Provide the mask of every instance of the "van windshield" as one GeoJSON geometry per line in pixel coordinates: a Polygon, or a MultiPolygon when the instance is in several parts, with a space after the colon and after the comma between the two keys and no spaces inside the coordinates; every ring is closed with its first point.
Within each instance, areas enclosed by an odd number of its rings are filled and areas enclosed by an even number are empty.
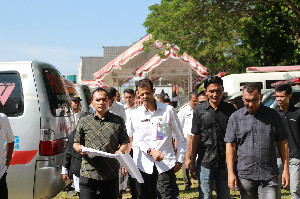
{"type": "Polygon", "coordinates": [[[9,117],[17,117],[23,114],[24,110],[23,90],[22,87],[20,75],[18,72],[11,71],[13,72],[1,72],[0,75],[0,112],[5,114],[9,117]]]}
{"type": "Polygon", "coordinates": [[[49,103],[51,112],[53,116],[58,117],[67,117],[71,115],[72,114],[71,109],[71,104],[66,93],[66,90],[62,79],[57,71],[52,69],[43,69],[43,77],[47,93],[49,103]]]}

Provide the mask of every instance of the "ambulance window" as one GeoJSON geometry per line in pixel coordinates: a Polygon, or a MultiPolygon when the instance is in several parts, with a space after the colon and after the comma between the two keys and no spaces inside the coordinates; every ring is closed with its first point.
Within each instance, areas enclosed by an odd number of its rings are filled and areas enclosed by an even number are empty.
{"type": "Polygon", "coordinates": [[[45,84],[46,89],[50,108],[51,113],[56,117],[66,117],[71,115],[72,114],[71,107],[71,103],[68,98],[64,84],[62,79],[57,71],[52,69],[43,69],[43,77],[45,84]]]}
{"type": "Polygon", "coordinates": [[[1,72],[0,75],[0,112],[5,114],[9,117],[17,117],[23,114],[24,110],[23,90],[22,87],[20,75],[18,72],[1,72]]]}

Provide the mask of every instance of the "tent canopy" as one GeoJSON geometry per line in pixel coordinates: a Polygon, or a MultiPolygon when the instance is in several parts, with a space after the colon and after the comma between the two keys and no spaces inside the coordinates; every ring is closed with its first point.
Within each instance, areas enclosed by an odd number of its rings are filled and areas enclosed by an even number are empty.
{"type": "Polygon", "coordinates": [[[196,79],[201,80],[207,76],[207,69],[189,55],[185,53],[181,55],[178,54],[179,48],[175,46],[169,46],[169,50],[165,50],[163,55],[160,57],[157,53],[165,47],[158,41],[151,43],[148,51],[145,50],[143,43],[152,38],[152,35],[148,35],[139,41],[121,54],[94,74],[94,78],[101,84],[106,84],[112,86],[119,86],[123,83],[127,82],[134,77],[148,77],[155,80],[162,78],[174,83],[180,83],[184,80],[188,80],[190,86],[195,78],[196,79]]]}

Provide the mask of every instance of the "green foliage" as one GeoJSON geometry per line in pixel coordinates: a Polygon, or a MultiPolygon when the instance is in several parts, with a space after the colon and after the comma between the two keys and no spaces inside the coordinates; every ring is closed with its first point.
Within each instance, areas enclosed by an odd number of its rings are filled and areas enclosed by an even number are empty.
{"type": "Polygon", "coordinates": [[[162,0],[160,4],[156,4],[149,7],[151,12],[144,23],[147,31],[153,35],[153,40],[157,39],[165,43],[176,45],[182,49],[180,53],[186,52],[192,56],[202,64],[208,68],[210,73],[215,74],[222,71],[231,72],[244,72],[246,67],[254,65],[268,65],[299,64],[299,46],[300,40],[297,35],[299,35],[300,3],[295,0],[263,0],[252,1],[220,0],[162,0]]]}

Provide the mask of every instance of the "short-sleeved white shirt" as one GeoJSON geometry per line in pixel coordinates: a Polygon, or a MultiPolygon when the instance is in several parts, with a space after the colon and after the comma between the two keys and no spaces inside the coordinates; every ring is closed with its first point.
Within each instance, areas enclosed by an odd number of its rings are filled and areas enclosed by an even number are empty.
{"type": "Polygon", "coordinates": [[[1,171],[4,167],[6,162],[6,156],[4,148],[4,142],[12,143],[13,142],[15,138],[11,129],[11,127],[8,119],[6,115],[2,113],[0,113],[0,142],[2,147],[0,147],[0,169],[1,171]]]}
{"type": "Polygon", "coordinates": [[[188,105],[182,109],[178,112],[178,118],[184,134],[185,138],[187,138],[187,135],[194,135],[191,133],[192,123],[193,113],[193,109],[188,105]]]}
{"type": "Polygon", "coordinates": [[[144,105],[139,107],[131,112],[130,116],[131,123],[125,127],[130,128],[129,132],[132,134],[133,140],[132,149],[133,147],[133,159],[137,165],[140,170],[149,174],[153,173],[153,165],[156,165],[158,172],[161,173],[167,171],[175,166],[175,162],[179,162],[183,163],[186,151],[186,141],[183,135],[179,122],[175,109],[171,106],[158,102],[156,102],[157,108],[154,112],[148,112],[144,105]],[[153,157],[148,155],[146,151],[150,148],[161,151],[165,156],[163,160],[159,162],[155,161],[153,157]],[[172,132],[174,132],[176,136],[177,140],[177,156],[175,156],[174,149],[172,143],[172,132]]]}

